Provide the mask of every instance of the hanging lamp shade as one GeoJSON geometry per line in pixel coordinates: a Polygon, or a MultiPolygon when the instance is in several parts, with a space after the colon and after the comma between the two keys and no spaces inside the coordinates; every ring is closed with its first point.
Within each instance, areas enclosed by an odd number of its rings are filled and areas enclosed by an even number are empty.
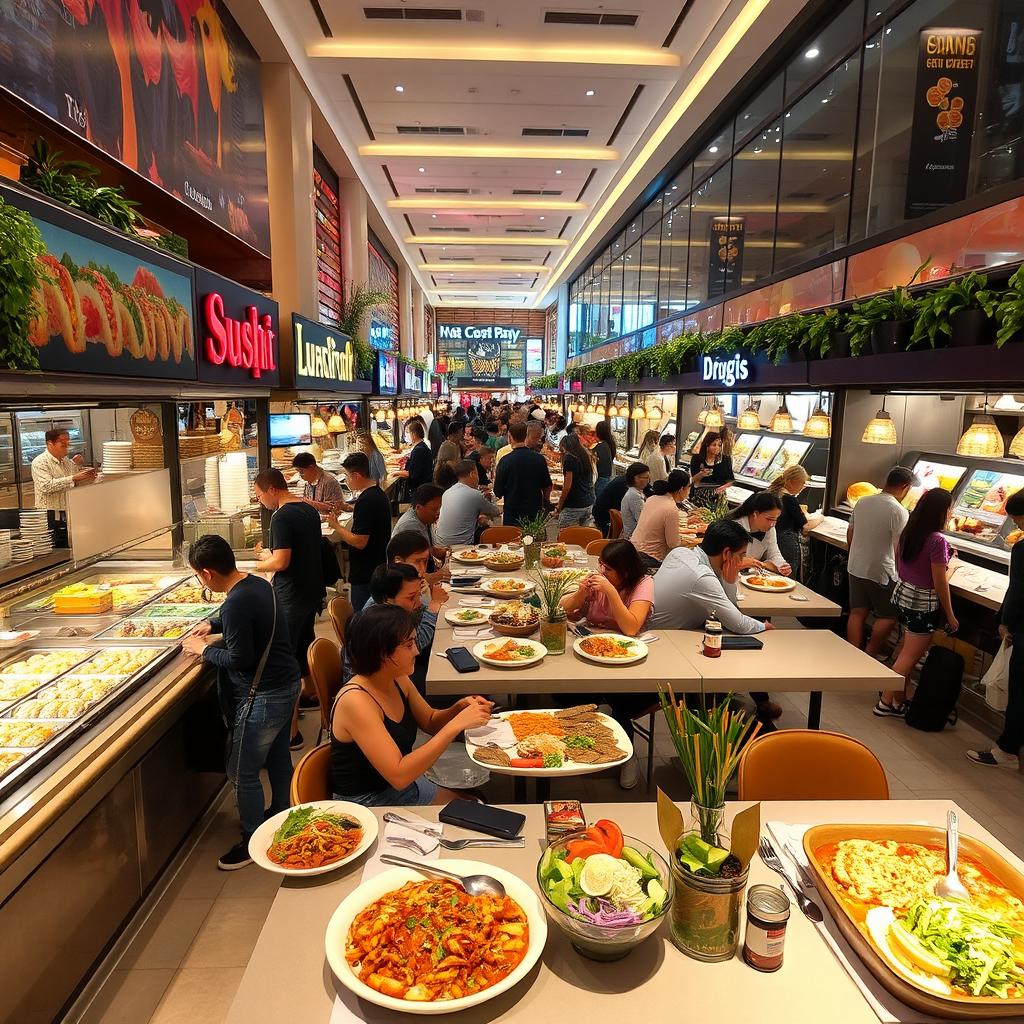
{"type": "Polygon", "coordinates": [[[895,445],[898,439],[895,425],[889,413],[884,408],[879,410],[873,418],[867,423],[862,438],[862,443],[874,444],[895,445]]]}
{"type": "Polygon", "coordinates": [[[740,413],[737,422],[737,429],[744,430],[760,430],[762,425],[760,421],[758,412],[751,404],[740,413]]]}
{"type": "Polygon", "coordinates": [[[1024,458],[1024,426],[1014,436],[1010,443],[1008,451],[1008,455],[1019,458],[1024,458]]]}
{"type": "Polygon", "coordinates": [[[704,426],[706,425],[706,421],[710,411],[706,405],[700,412],[697,417],[697,421],[698,425],[704,426]]]}
{"type": "Polygon", "coordinates": [[[327,428],[330,433],[335,434],[347,432],[347,428],[343,418],[338,412],[334,412],[331,416],[327,424],[327,428]]]}
{"type": "Polygon", "coordinates": [[[635,421],[639,421],[644,419],[646,414],[645,409],[638,404],[633,410],[631,414],[631,419],[635,421]]]}
{"type": "Polygon", "coordinates": [[[725,424],[723,409],[715,403],[708,411],[703,425],[710,430],[721,429],[725,424]]]}
{"type": "Polygon", "coordinates": [[[975,417],[974,421],[960,439],[957,445],[956,452],[960,455],[977,457],[1000,458],[1004,456],[1005,452],[1004,441],[992,417],[986,414],[975,417]]]}
{"type": "Polygon", "coordinates": [[[830,418],[819,404],[815,409],[811,416],[807,419],[803,432],[804,436],[816,438],[829,438],[831,435],[831,422],[830,418]]]}
{"type": "Polygon", "coordinates": [[[778,433],[790,433],[794,432],[794,426],[792,418],[786,406],[785,398],[783,398],[782,403],[772,417],[769,424],[769,430],[778,433]]]}
{"type": "Polygon", "coordinates": [[[645,416],[649,419],[660,419],[662,415],[662,410],[657,403],[652,403],[651,405],[645,406],[645,416]]]}
{"type": "Polygon", "coordinates": [[[327,436],[328,432],[328,426],[318,414],[312,418],[311,431],[312,438],[321,438],[327,436]]]}

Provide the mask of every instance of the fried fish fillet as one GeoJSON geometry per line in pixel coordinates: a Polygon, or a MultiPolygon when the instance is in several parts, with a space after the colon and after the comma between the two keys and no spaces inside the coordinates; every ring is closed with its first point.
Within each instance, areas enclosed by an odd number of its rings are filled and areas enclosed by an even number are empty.
{"type": "Polygon", "coordinates": [[[509,756],[503,749],[496,747],[479,747],[474,750],[473,757],[477,762],[502,767],[509,767],[511,763],[509,756]]]}

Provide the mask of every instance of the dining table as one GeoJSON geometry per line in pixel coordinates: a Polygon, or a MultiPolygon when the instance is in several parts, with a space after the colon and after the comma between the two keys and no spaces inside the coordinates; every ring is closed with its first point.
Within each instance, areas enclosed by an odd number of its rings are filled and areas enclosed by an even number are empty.
{"type": "MultiPolygon", "coordinates": [[[[878,1024],[883,1018],[868,996],[880,988],[854,952],[845,961],[815,925],[798,910],[790,886],[782,885],[793,906],[785,936],[784,963],[776,973],[761,973],[746,964],[739,953],[724,962],[706,963],[689,958],[671,943],[668,920],[622,960],[598,963],[581,956],[554,922],[549,924],[543,955],[530,973],[510,990],[457,1014],[458,1024],[490,1024],[529,1020],[533,1024],[562,1024],[568,1019],[629,1020],[641,1016],[658,1024],[680,1017],[709,1021],[767,1020],[796,1024],[878,1024]]],[[[398,1024],[402,1015],[350,996],[335,978],[324,954],[327,924],[339,903],[359,886],[365,863],[386,849],[384,829],[365,857],[329,874],[281,882],[226,1019],[227,1024],[251,1024],[258,1021],[300,1021],[304,1024],[344,1024],[356,1019],[371,1024],[398,1024]]],[[[984,842],[1020,872],[1024,863],[950,800],[763,801],[760,810],[762,835],[770,835],[773,822],[793,827],[832,823],[921,824],[944,827],[950,809],[958,810],[960,833],[984,842]]],[[[545,846],[544,808],[525,804],[509,808],[525,815],[526,847],[440,852],[444,864],[457,871],[460,858],[482,862],[515,874],[539,894],[535,872],[545,846]]],[[[628,835],[662,850],[655,802],[583,804],[587,820],[612,819],[628,835]]],[[[756,854],[751,862],[748,886],[765,883],[779,889],[781,881],[756,854]]],[[[908,1024],[930,1019],[881,993],[895,1020],[908,1024]]],[[[738,801],[727,804],[727,822],[748,804],[738,801]]],[[[472,834],[445,825],[445,837],[455,838],[472,834]]],[[[438,808],[418,808],[425,818],[435,820],[438,808]]],[[[828,912],[818,894],[805,888],[810,897],[828,912]]],[[[379,819],[388,809],[373,809],[379,819]]]]}

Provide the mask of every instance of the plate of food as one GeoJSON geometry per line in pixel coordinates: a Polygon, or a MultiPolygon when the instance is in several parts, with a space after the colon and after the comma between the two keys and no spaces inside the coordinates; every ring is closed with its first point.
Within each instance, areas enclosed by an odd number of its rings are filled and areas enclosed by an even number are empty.
{"type": "Polygon", "coordinates": [[[471,547],[462,550],[453,552],[452,557],[454,561],[466,564],[482,564],[493,552],[487,549],[483,549],[471,547]]]}
{"type": "Polygon", "coordinates": [[[753,590],[762,592],[781,593],[792,591],[796,586],[796,582],[792,579],[771,573],[765,574],[754,572],[740,574],[740,579],[743,584],[753,590]]]}
{"type": "Polygon", "coordinates": [[[496,632],[505,636],[528,636],[536,630],[539,624],[539,610],[533,606],[519,601],[506,601],[498,604],[490,611],[489,622],[496,632]]]}
{"type": "Polygon", "coordinates": [[[547,777],[584,775],[620,766],[634,754],[632,744],[622,728],[614,719],[597,711],[595,703],[561,709],[538,711],[503,712],[482,729],[467,734],[466,746],[469,757],[498,774],[547,777]],[[472,742],[475,734],[481,744],[472,742]]]}
{"type": "Polygon", "coordinates": [[[509,571],[517,569],[524,565],[525,559],[524,550],[500,550],[492,553],[486,557],[485,564],[488,568],[498,571],[509,571]]]}
{"type": "Polygon", "coordinates": [[[594,633],[588,636],[576,638],[572,649],[579,655],[587,660],[606,665],[628,665],[643,660],[648,654],[648,645],[637,638],[614,633],[594,633]]]}
{"type": "Polygon", "coordinates": [[[484,640],[477,643],[471,651],[476,659],[492,666],[506,668],[522,668],[540,662],[548,653],[546,647],[537,641],[524,638],[510,638],[508,639],[484,640]]]}
{"type": "Polygon", "coordinates": [[[459,860],[446,864],[465,874],[486,874],[498,880],[506,889],[506,897],[471,896],[454,880],[427,877],[412,868],[394,867],[364,882],[341,902],[328,924],[325,940],[327,961],[339,982],[360,998],[398,1012],[433,1015],[459,1011],[487,1002],[514,987],[530,973],[542,954],[547,936],[547,919],[532,886],[508,871],[478,862],[459,860]]]}
{"type": "Polygon", "coordinates": [[[255,863],[267,871],[289,876],[313,876],[333,871],[356,859],[372,845],[378,834],[378,822],[372,811],[358,804],[344,801],[325,800],[309,802],[279,813],[266,820],[252,835],[249,842],[249,853],[255,863]]]}
{"type": "Polygon", "coordinates": [[[479,589],[493,596],[523,596],[533,591],[535,586],[533,582],[512,577],[495,577],[480,581],[479,589]]]}
{"type": "Polygon", "coordinates": [[[454,626],[475,626],[482,625],[488,621],[488,616],[486,612],[476,608],[456,608],[445,611],[445,621],[454,626]]]}
{"type": "Polygon", "coordinates": [[[988,846],[968,836],[960,835],[958,875],[969,895],[969,901],[949,901],[935,896],[935,883],[946,875],[945,830],[923,825],[829,825],[811,827],[804,835],[804,849],[817,890],[848,941],[882,985],[896,997],[918,1010],[950,1019],[989,1019],[1024,1015],[1024,875],[988,846]]]}

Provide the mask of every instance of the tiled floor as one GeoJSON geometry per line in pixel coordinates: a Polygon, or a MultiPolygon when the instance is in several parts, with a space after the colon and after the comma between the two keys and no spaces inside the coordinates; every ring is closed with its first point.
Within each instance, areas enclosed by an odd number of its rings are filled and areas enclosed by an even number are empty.
{"type": "MultiPolygon", "coordinates": [[[[150,917],[84,1015],[81,1024],[220,1024],[226,1015],[277,889],[277,878],[252,867],[231,874],[217,871],[216,857],[237,840],[237,819],[230,799],[223,804],[150,917]]],[[[1014,851],[1024,854],[1024,777],[1007,771],[974,766],[966,760],[962,751],[973,746],[989,747],[992,740],[965,723],[938,734],[922,734],[898,721],[872,717],[870,696],[826,696],[821,727],[857,737],[867,744],[885,764],[892,798],[952,798],[1014,851]]],[[[651,799],[645,788],[623,792],[612,773],[555,782],[552,795],[576,796],[586,803],[651,799]]],[[[664,722],[658,721],[655,745],[655,782],[676,799],[687,799],[664,722]]],[[[799,727],[806,721],[807,697],[775,695],[785,712],[779,726],[799,727]]],[[[510,779],[493,778],[485,791],[492,802],[509,802],[512,798],[510,779]]],[[[317,716],[309,713],[301,726],[308,741],[315,741],[317,716]]],[[[646,757],[641,740],[639,755],[646,757]]]]}

